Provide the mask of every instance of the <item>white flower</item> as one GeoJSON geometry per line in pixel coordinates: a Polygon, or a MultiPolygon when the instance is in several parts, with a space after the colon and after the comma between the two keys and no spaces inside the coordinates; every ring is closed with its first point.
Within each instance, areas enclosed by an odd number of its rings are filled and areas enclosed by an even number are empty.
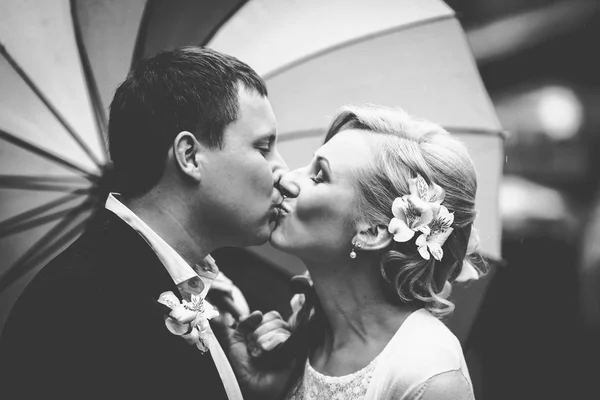
{"type": "Polygon", "coordinates": [[[406,195],[395,199],[392,205],[392,209],[393,217],[388,226],[389,232],[393,234],[394,240],[398,242],[405,242],[411,239],[417,231],[421,232],[428,235],[430,231],[429,225],[437,212],[445,196],[444,190],[439,186],[433,183],[430,187],[421,175],[417,175],[417,177],[409,180],[409,185],[410,195],[406,195]]]}
{"type": "Polygon", "coordinates": [[[394,240],[398,242],[405,242],[411,239],[414,235],[416,231],[428,231],[427,225],[431,222],[433,215],[433,209],[426,203],[416,196],[411,195],[401,197],[395,199],[392,205],[392,212],[394,216],[391,220],[388,226],[389,232],[393,234],[394,240]]]}
{"type": "Polygon", "coordinates": [[[448,237],[452,232],[454,228],[449,228],[442,232],[435,234],[430,235],[422,234],[417,238],[416,243],[418,250],[420,254],[424,259],[429,260],[430,258],[430,252],[436,260],[440,261],[443,256],[443,251],[442,246],[445,242],[448,237]]]}
{"type": "Polygon", "coordinates": [[[207,350],[206,341],[210,332],[208,320],[219,315],[218,311],[214,307],[208,303],[199,295],[191,295],[191,301],[184,300],[181,302],[171,291],[162,293],[159,297],[158,302],[170,308],[172,310],[165,319],[165,324],[170,333],[181,337],[191,344],[195,344],[203,352],[207,350]]]}

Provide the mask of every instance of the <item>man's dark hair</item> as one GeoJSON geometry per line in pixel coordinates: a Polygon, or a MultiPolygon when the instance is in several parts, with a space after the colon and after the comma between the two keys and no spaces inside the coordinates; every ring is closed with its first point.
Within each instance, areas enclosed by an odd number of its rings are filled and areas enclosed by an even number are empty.
{"type": "Polygon", "coordinates": [[[265,82],[251,67],[235,58],[211,49],[198,47],[183,47],[176,49],[162,51],[155,55],[137,62],[124,81],[117,89],[111,104],[108,132],[110,153],[118,183],[118,190],[125,196],[137,196],[145,193],[157,183],[164,170],[168,151],[175,137],[182,131],[188,131],[194,134],[199,141],[213,148],[222,147],[224,129],[238,118],[239,110],[238,90],[240,85],[263,96],[268,96],[265,82]]]}

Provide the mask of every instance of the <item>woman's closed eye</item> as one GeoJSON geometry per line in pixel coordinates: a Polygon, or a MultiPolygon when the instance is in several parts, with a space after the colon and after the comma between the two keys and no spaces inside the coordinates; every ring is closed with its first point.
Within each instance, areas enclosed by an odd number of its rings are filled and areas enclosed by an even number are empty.
{"type": "Polygon", "coordinates": [[[324,176],[323,175],[323,171],[321,170],[315,175],[310,177],[311,180],[317,184],[323,183],[325,180],[324,176]]]}

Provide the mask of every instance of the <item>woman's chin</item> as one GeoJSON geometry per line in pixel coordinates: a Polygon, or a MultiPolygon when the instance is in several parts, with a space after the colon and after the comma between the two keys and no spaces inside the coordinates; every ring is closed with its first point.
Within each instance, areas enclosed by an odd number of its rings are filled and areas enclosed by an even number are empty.
{"type": "Polygon", "coordinates": [[[284,238],[280,228],[277,224],[271,233],[271,235],[269,239],[269,243],[275,248],[281,250],[283,250],[284,238]]]}
{"type": "Polygon", "coordinates": [[[276,249],[286,253],[293,254],[293,246],[291,246],[285,235],[284,230],[281,225],[277,225],[271,234],[269,241],[272,247],[276,249]]]}

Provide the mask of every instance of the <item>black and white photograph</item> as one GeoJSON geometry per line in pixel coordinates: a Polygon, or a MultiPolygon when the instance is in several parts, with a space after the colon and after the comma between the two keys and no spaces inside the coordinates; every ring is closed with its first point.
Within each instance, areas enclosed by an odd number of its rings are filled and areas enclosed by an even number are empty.
{"type": "Polygon", "coordinates": [[[0,0],[0,398],[4,400],[78,399],[317,400],[506,400],[600,398],[600,87],[600,0],[0,0]]]}

